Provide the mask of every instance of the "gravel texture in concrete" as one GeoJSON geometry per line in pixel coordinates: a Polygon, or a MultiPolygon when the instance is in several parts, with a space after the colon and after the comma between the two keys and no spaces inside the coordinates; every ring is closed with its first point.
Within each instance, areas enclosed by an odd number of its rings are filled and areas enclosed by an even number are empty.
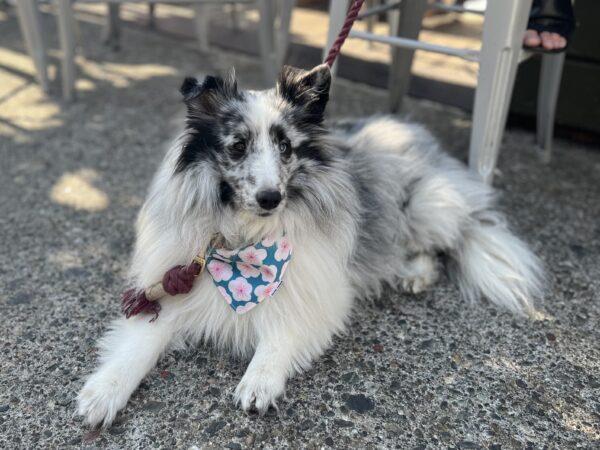
{"type": "MultiPolygon", "coordinates": [[[[0,229],[4,249],[0,254],[0,448],[225,448],[449,448],[464,449],[487,448],[597,448],[600,444],[600,297],[600,151],[557,140],[552,163],[542,166],[536,157],[532,134],[516,130],[507,131],[495,183],[500,193],[500,204],[518,233],[528,241],[545,262],[549,274],[542,321],[525,321],[483,303],[470,308],[448,281],[442,280],[430,293],[411,296],[390,291],[374,305],[359,307],[347,335],[340,337],[310,371],[291,380],[278,414],[248,415],[233,407],[232,393],[247,364],[203,347],[167,356],[151,371],[111,429],[90,431],[74,416],[75,396],[96,360],[95,342],[118,312],[118,298],[134,237],[133,221],[182,107],[177,90],[184,74],[216,72],[235,65],[243,86],[260,86],[260,68],[255,61],[232,54],[201,55],[190,46],[146,31],[125,28],[121,52],[112,53],[100,45],[98,27],[89,16],[79,18],[86,59],[80,58],[79,101],[68,106],[42,94],[34,84],[13,13],[0,14],[2,40],[0,44],[0,229]]],[[[452,154],[465,160],[470,122],[468,114],[409,98],[405,108],[410,119],[428,125],[452,154]]],[[[388,93],[338,80],[328,112],[333,117],[368,115],[385,111],[388,93]]],[[[43,25],[54,35],[53,21],[46,15],[43,25]]],[[[50,40],[51,54],[56,55],[56,43],[50,40]]]]}

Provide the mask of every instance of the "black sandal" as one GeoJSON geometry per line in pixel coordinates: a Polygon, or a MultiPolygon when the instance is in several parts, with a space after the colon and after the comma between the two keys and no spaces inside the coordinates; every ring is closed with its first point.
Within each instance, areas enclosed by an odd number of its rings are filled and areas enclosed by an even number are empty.
{"type": "Polygon", "coordinates": [[[539,33],[544,32],[557,33],[567,40],[565,47],[558,49],[545,49],[541,43],[539,46],[533,47],[523,45],[523,48],[529,51],[544,53],[559,53],[563,52],[567,49],[570,38],[575,28],[575,19],[571,0],[533,0],[533,2],[528,24],[527,29],[535,30],[539,33]]]}

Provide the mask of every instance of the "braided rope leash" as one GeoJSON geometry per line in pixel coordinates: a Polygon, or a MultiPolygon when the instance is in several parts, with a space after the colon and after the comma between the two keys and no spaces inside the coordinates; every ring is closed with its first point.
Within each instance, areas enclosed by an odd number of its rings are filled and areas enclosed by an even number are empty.
{"type": "MultiPolygon", "coordinates": [[[[143,290],[132,288],[125,291],[122,296],[121,303],[121,310],[127,319],[143,312],[155,314],[149,322],[154,322],[158,317],[161,307],[159,300],[168,295],[172,296],[189,293],[193,287],[195,279],[204,269],[206,263],[205,258],[205,251],[201,251],[189,265],[179,265],[172,268],[165,273],[162,280],[143,290]]],[[[354,23],[365,0],[356,0],[349,10],[343,25],[324,62],[327,66],[332,67],[354,23]]],[[[208,247],[214,247],[222,239],[221,235],[215,235],[208,247]]]]}
{"type": "Polygon", "coordinates": [[[349,10],[343,25],[326,58],[324,62],[326,64],[330,67],[332,67],[344,43],[347,38],[352,27],[365,0],[355,0],[354,4],[349,10]]]}

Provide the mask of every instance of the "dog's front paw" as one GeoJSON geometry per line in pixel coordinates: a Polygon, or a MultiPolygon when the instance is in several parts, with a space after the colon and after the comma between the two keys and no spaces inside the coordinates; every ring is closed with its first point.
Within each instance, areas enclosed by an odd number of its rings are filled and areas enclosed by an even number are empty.
{"type": "Polygon", "coordinates": [[[78,415],[83,416],[86,422],[90,425],[94,426],[101,425],[107,428],[114,420],[118,411],[126,405],[129,395],[119,378],[116,374],[112,374],[107,371],[101,371],[92,375],[85,384],[78,396],[77,401],[77,411],[78,415]]]}
{"type": "Polygon", "coordinates": [[[286,377],[282,374],[273,373],[268,369],[251,369],[249,368],[238,385],[235,391],[235,401],[244,411],[248,411],[254,408],[262,415],[266,413],[270,406],[277,408],[276,400],[284,394],[286,377]]]}

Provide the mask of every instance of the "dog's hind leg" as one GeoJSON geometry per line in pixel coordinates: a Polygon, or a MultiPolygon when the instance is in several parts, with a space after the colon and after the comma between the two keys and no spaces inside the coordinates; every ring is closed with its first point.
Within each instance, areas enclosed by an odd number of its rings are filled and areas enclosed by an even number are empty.
{"type": "Polygon", "coordinates": [[[494,198],[492,189],[455,162],[447,158],[438,160],[439,165],[435,171],[414,184],[405,214],[410,232],[412,251],[443,252],[449,256],[449,275],[456,280],[462,293],[471,303],[481,297],[486,297],[493,302],[518,314],[534,314],[534,300],[540,297],[543,280],[543,273],[540,262],[525,243],[511,233],[502,214],[494,210],[494,198]]]}
{"type": "Polygon", "coordinates": [[[402,288],[407,292],[416,294],[422,292],[432,285],[437,281],[439,274],[437,261],[435,256],[427,253],[419,253],[407,262],[407,276],[402,277],[402,288]]]}
{"type": "Polygon", "coordinates": [[[129,398],[144,377],[154,366],[159,358],[171,341],[173,333],[171,325],[168,321],[160,320],[149,324],[149,316],[145,315],[128,319],[119,319],[114,322],[110,330],[102,339],[99,344],[100,350],[100,365],[87,381],[78,396],[78,413],[92,426],[100,425],[107,427],[113,422],[118,411],[124,408],[129,398]]]}

